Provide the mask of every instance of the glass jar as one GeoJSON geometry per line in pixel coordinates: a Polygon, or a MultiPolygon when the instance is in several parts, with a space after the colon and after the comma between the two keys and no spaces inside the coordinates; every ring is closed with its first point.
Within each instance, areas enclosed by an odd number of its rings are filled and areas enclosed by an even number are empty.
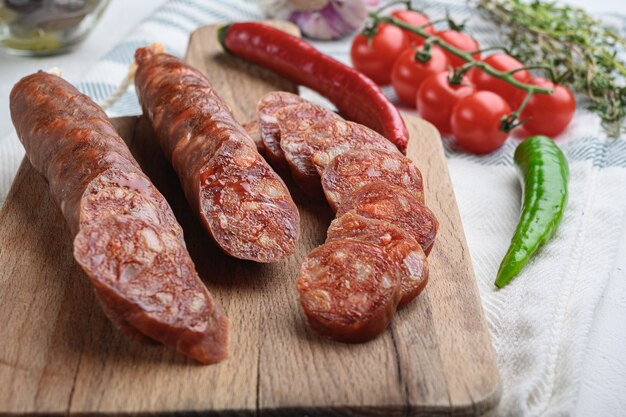
{"type": "Polygon", "coordinates": [[[10,53],[28,56],[40,56],[57,54],[69,51],[83,40],[93,28],[108,4],[109,0],[0,0],[0,45],[10,53]]]}

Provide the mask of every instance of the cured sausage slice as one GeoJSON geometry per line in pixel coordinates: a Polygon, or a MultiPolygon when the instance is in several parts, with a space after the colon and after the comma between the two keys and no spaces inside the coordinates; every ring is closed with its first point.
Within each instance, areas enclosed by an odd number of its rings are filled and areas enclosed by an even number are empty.
{"type": "Polygon", "coordinates": [[[135,217],[122,215],[107,217],[97,224],[81,228],[75,239],[74,256],[83,269],[90,272],[89,277],[100,299],[118,316],[148,337],[173,346],[202,362],[209,363],[226,355],[224,348],[227,341],[226,322],[220,310],[199,279],[190,258],[176,236],[135,217]],[[178,277],[176,284],[169,279],[172,275],[178,277]],[[184,329],[184,331],[173,331],[173,329],[184,329]]]}
{"type": "Polygon", "coordinates": [[[299,236],[299,214],[282,179],[272,170],[258,153],[237,141],[225,141],[201,173],[202,182],[201,195],[203,218],[209,231],[217,243],[226,253],[245,259],[252,259],[258,262],[271,262],[292,251],[299,236]]]}
{"type": "Polygon", "coordinates": [[[366,218],[353,211],[349,211],[333,221],[328,229],[327,241],[343,239],[357,240],[383,248],[386,256],[395,264],[400,265],[401,277],[401,298],[399,307],[406,305],[420,294],[427,284],[428,278],[428,265],[426,257],[420,245],[410,234],[386,221],[366,218]]]}
{"type": "Polygon", "coordinates": [[[266,155],[270,163],[276,168],[285,171],[289,169],[280,145],[280,129],[277,123],[276,116],[276,112],[286,106],[307,102],[299,96],[288,92],[277,91],[266,94],[262,97],[258,103],[257,112],[259,121],[260,135],[266,151],[266,155]]]}
{"type": "Polygon", "coordinates": [[[256,146],[257,150],[261,155],[265,154],[265,146],[261,138],[259,123],[258,119],[254,119],[243,125],[243,126],[247,133],[254,142],[256,146]]]}
{"type": "Polygon", "coordinates": [[[311,155],[311,160],[320,177],[325,169],[335,157],[349,150],[356,150],[379,149],[399,154],[400,152],[395,145],[381,135],[365,126],[353,122],[342,120],[335,120],[331,122],[326,121],[317,123],[307,130],[304,136],[305,142],[308,148],[305,152],[311,155]]]}
{"type": "Polygon", "coordinates": [[[213,299],[198,276],[185,246],[182,231],[165,199],[144,174],[102,109],[64,80],[54,75],[40,72],[23,78],[14,86],[10,98],[11,116],[17,132],[35,169],[47,178],[53,198],[63,213],[74,239],[74,256],[93,285],[96,296],[106,314],[120,330],[137,340],[156,341],[175,348],[186,355],[203,363],[215,363],[227,357],[227,320],[221,308],[213,299]]]}
{"type": "Polygon", "coordinates": [[[355,240],[341,239],[328,242],[310,252],[302,265],[300,277],[297,283],[301,304],[312,328],[324,337],[343,342],[364,342],[375,337],[386,329],[392,318],[401,296],[399,268],[387,258],[383,248],[355,240]]]}
{"type": "Polygon", "coordinates": [[[403,187],[385,183],[372,183],[362,187],[344,199],[337,213],[338,217],[353,210],[360,215],[369,218],[386,221],[408,232],[422,247],[425,253],[429,253],[437,233],[438,227],[438,221],[432,212],[422,204],[416,200],[414,196],[403,187]]]}
{"type": "Polygon", "coordinates": [[[241,125],[236,122],[228,106],[213,89],[208,81],[202,74],[175,57],[146,48],[139,48],[135,55],[138,66],[135,76],[135,85],[144,113],[150,120],[165,154],[170,160],[179,177],[189,203],[215,241],[225,253],[237,258],[259,262],[276,262],[292,254],[299,234],[299,215],[286,186],[257,151],[257,147],[241,125]],[[249,226],[253,231],[242,231],[249,226]]]}
{"type": "Polygon", "coordinates": [[[354,150],[343,153],[333,159],[322,175],[322,186],[325,194],[332,208],[336,210],[340,207],[344,199],[363,186],[373,182],[383,182],[398,185],[405,189],[419,201],[423,201],[423,185],[421,173],[413,164],[411,160],[396,152],[371,149],[372,150],[354,150]]]}
{"type": "Polygon", "coordinates": [[[323,198],[323,194],[318,173],[311,160],[312,152],[305,140],[305,133],[313,124],[324,123],[341,118],[331,111],[321,106],[308,102],[285,107],[276,112],[276,119],[280,129],[280,145],[295,181],[301,189],[311,197],[323,198]]]}

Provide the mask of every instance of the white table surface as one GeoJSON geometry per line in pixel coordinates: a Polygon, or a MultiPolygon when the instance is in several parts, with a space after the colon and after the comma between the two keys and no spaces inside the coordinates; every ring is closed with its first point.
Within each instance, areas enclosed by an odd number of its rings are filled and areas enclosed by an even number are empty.
{"type": "MultiPolygon", "coordinates": [[[[624,323],[626,316],[626,238],[620,248],[618,259],[602,299],[598,306],[591,333],[581,388],[574,417],[619,416],[626,416],[626,327],[624,323]]],[[[13,84],[24,75],[40,69],[55,67],[62,68],[64,77],[75,80],[115,44],[120,40],[139,22],[162,4],[165,0],[111,0],[111,4],[99,24],[89,38],[72,53],[61,56],[35,59],[10,56],[0,53],[0,137],[3,137],[13,129],[9,116],[8,97],[13,84]]],[[[618,12],[626,14],[626,0],[567,0],[567,2],[583,7],[592,12],[618,12]]],[[[626,227],[623,234],[626,237],[626,227]]]]}

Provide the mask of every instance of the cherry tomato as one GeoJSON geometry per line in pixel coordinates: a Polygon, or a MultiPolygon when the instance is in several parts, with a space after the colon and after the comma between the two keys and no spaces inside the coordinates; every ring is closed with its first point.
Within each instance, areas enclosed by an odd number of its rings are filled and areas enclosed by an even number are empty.
{"type": "Polygon", "coordinates": [[[414,106],[416,102],[416,95],[419,88],[423,81],[430,76],[445,71],[448,67],[448,62],[446,57],[442,50],[434,46],[431,50],[431,58],[426,63],[415,59],[416,48],[409,47],[400,55],[394,64],[392,71],[391,78],[393,87],[400,100],[409,105],[414,106]]]}
{"type": "MultiPolygon", "coordinates": [[[[430,23],[429,19],[424,15],[416,11],[408,10],[396,10],[390,14],[398,19],[410,24],[414,26],[422,26],[426,25],[430,23]]],[[[420,47],[425,41],[425,38],[405,30],[404,33],[410,43],[420,47]]],[[[421,28],[426,32],[431,35],[435,33],[432,25],[421,28]]]]}
{"type": "Polygon", "coordinates": [[[479,154],[488,153],[500,147],[506,139],[509,134],[500,130],[501,121],[502,117],[508,115],[511,111],[505,100],[495,93],[487,91],[479,91],[460,99],[455,106],[452,113],[451,122],[452,131],[459,146],[468,151],[479,154]]]}
{"type": "Polygon", "coordinates": [[[466,78],[463,80],[463,84],[450,84],[448,80],[448,72],[442,72],[438,74],[432,75],[423,82],[418,90],[416,104],[422,118],[430,122],[443,134],[449,134],[452,132],[450,122],[451,115],[454,107],[460,99],[473,93],[475,89],[466,78]]]}
{"type": "Polygon", "coordinates": [[[398,27],[386,24],[379,24],[377,33],[370,39],[362,34],[357,34],[353,40],[351,51],[351,59],[355,68],[370,78],[379,85],[386,85],[390,83],[391,79],[391,70],[395,61],[402,51],[407,48],[408,42],[402,30],[398,27]]]}
{"type": "MultiPolygon", "coordinates": [[[[434,33],[448,44],[462,51],[468,52],[476,50],[480,48],[478,42],[473,38],[467,34],[450,29],[441,31],[434,33]]],[[[467,62],[455,55],[445,51],[451,66],[455,68],[460,67],[467,62]]],[[[474,59],[479,60],[480,58],[480,52],[471,55],[474,59]]]]}
{"type": "MultiPolygon", "coordinates": [[[[470,73],[470,79],[479,90],[492,91],[504,98],[512,109],[517,109],[521,101],[518,100],[519,96],[519,89],[503,80],[498,79],[484,72],[477,68],[470,73]]],[[[523,66],[523,64],[514,58],[504,53],[496,53],[485,58],[483,61],[499,71],[509,71],[523,66]]],[[[513,77],[520,82],[527,83],[531,78],[530,73],[526,70],[522,70],[513,74],[513,77]]]]}
{"type": "MultiPolygon", "coordinates": [[[[528,132],[532,134],[539,134],[553,137],[563,132],[570,122],[575,112],[576,104],[574,96],[570,90],[566,87],[561,85],[556,85],[547,79],[541,78],[534,78],[528,82],[539,87],[554,89],[554,94],[533,94],[523,111],[520,118],[522,120],[526,120],[522,126],[528,132]]],[[[521,103],[526,94],[524,90],[518,90],[518,101],[521,103]]]]}

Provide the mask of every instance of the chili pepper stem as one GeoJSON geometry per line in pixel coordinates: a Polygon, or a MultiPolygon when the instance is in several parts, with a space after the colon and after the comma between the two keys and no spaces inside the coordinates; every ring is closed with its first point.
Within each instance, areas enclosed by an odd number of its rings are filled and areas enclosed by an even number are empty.
{"type": "Polygon", "coordinates": [[[482,61],[474,60],[471,54],[460,50],[450,45],[437,36],[428,34],[423,29],[400,20],[392,16],[382,16],[375,14],[374,18],[379,22],[389,23],[400,28],[408,31],[426,39],[433,44],[437,44],[440,48],[457,56],[467,62],[473,62],[475,67],[479,68],[484,72],[496,78],[503,80],[512,85],[520,89],[531,93],[552,94],[553,90],[540,87],[520,82],[510,74],[506,72],[499,71],[482,61]]]}
{"type": "Polygon", "coordinates": [[[230,52],[227,47],[225,41],[228,30],[232,25],[233,24],[225,24],[227,25],[220,26],[217,30],[217,36],[218,40],[222,47],[224,51],[230,53],[230,52]]]}

